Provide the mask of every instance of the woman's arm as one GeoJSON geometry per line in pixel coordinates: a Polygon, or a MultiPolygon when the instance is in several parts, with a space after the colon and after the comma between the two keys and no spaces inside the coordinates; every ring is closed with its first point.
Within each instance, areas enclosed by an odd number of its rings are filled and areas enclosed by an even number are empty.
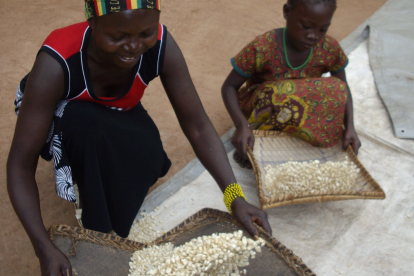
{"type": "Polygon", "coordinates": [[[345,151],[350,144],[354,152],[357,154],[361,144],[354,127],[353,116],[353,105],[351,92],[348,83],[347,83],[345,70],[340,71],[340,72],[331,74],[334,77],[336,77],[346,83],[348,90],[347,101],[345,109],[344,125],[345,127],[343,143],[343,148],[345,151]]]}
{"type": "Polygon", "coordinates": [[[35,173],[40,152],[47,139],[57,102],[63,97],[64,79],[63,71],[59,63],[48,54],[41,52],[38,56],[27,82],[22,103],[20,108],[13,140],[10,151],[7,164],[7,188],[13,206],[31,241],[41,266],[42,275],[72,275],[70,264],[65,255],[58,250],[50,240],[41,218],[38,189],[35,179],[35,173]]]}
{"type": "Polygon", "coordinates": [[[232,139],[232,143],[237,150],[242,154],[245,160],[248,160],[247,153],[247,144],[252,150],[254,145],[254,136],[252,130],[249,128],[247,120],[241,110],[239,106],[239,101],[238,97],[237,92],[242,85],[249,79],[244,77],[239,74],[233,69],[228,76],[223,84],[222,89],[222,97],[225,104],[227,110],[231,117],[236,129],[232,139]]]}
{"type": "Polygon", "coordinates": [[[239,106],[239,100],[237,94],[237,92],[242,85],[249,79],[244,77],[239,74],[233,69],[228,76],[223,84],[222,89],[222,97],[224,101],[226,108],[230,115],[234,123],[236,128],[241,128],[248,127],[247,121],[241,110],[239,106]]]}
{"type": "MultiPolygon", "coordinates": [[[[167,94],[176,114],[181,127],[184,133],[189,140],[197,156],[218,184],[222,191],[229,185],[236,182],[235,178],[228,160],[224,147],[208,117],[205,112],[192,81],[185,61],[181,51],[171,35],[168,33],[163,71],[161,75],[161,80],[167,94]]],[[[251,222],[255,221],[267,231],[271,233],[271,229],[267,219],[267,214],[263,211],[247,203],[243,198],[239,197],[233,201],[232,208],[234,216],[242,223],[252,236],[257,236],[257,231],[251,222]]]]}

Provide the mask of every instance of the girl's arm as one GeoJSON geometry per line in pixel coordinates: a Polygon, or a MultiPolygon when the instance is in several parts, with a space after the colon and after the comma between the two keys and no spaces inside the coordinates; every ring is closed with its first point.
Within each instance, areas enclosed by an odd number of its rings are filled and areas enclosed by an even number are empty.
{"type": "Polygon", "coordinates": [[[345,127],[343,143],[343,148],[345,151],[350,144],[355,154],[357,154],[361,144],[354,127],[353,116],[353,108],[352,97],[348,83],[347,84],[345,69],[340,72],[331,74],[334,77],[336,77],[346,83],[348,90],[347,101],[345,109],[345,113],[344,124],[345,127]]]}
{"type": "MultiPolygon", "coordinates": [[[[168,33],[163,71],[160,77],[167,94],[176,114],[181,127],[184,133],[190,142],[197,156],[205,167],[210,173],[218,184],[223,192],[229,184],[236,183],[236,180],[229,163],[225,149],[214,128],[204,110],[192,81],[185,61],[181,51],[171,35],[168,33]]],[[[267,231],[271,233],[271,229],[267,219],[267,214],[263,211],[247,203],[243,198],[240,197],[234,200],[231,207],[234,215],[244,226],[252,236],[257,236],[257,231],[252,222],[256,222],[260,225],[267,231]]]]}
{"type": "Polygon", "coordinates": [[[64,83],[64,75],[60,64],[48,54],[41,52],[38,56],[28,79],[18,117],[15,131],[7,163],[7,186],[10,199],[14,208],[30,239],[40,263],[42,275],[73,275],[70,263],[66,257],[51,241],[44,226],[41,216],[38,191],[35,179],[35,173],[40,152],[47,138],[51,125],[57,102],[63,97],[64,83]]]}
{"type": "Polygon", "coordinates": [[[225,81],[222,87],[222,97],[225,104],[226,108],[232,119],[235,125],[236,129],[232,139],[232,143],[239,152],[243,154],[244,157],[247,161],[247,144],[252,150],[254,145],[254,136],[252,131],[249,127],[246,119],[239,106],[239,101],[238,97],[237,92],[242,85],[249,79],[244,77],[239,74],[233,69],[228,76],[225,81]]]}

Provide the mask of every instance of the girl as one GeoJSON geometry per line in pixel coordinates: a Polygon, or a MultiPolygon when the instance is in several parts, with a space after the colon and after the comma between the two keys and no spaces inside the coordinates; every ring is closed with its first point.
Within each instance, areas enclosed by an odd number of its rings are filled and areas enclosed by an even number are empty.
{"type": "Polygon", "coordinates": [[[236,55],[231,61],[233,68],[222,87],[222,95],[227,109],[236,127],[232,142],[236,149],[234,159],[243,167],[252,168],[246,156],[247,146],[253,149],[254,141],[252,129],[285,131],[308,142],[314,146],[323,147],[332,147],[343,137],[342,145],[345,150],[350,144],[356,154],[361,144],[354,129],[352,99],[346,80],[345,70],[348,60],[337,41],[327,34],[336,6],[336,0],[289,0],[282,8],[287,27],[269,31],[257,37],[236,55]],[[322,78],[322,73],[331,72],[331,78],[322,78]],[[245,86],[240,88],[245,82],[245,86]]]}
{"type": "Polygon", "coordinates": [[[46,159],[54,159],[55,176],[58,195],[73,202],[77,201],[73,188],[73,180],[77,181],[83,205],[82,222],[86,228],[103,232],[115,231],[119,236],[126,237],[134,219],[151,185],[166,174],[171,164],[163,149],[158,130],[140,102],[145,89],[150,81],[159,76],[184,132],[191,143],[198,157],[222,189],[227,207],[252,235],[258,234],[252,222],[255,221],[271,232],[266,213],[246,202],[233,174],[223,146],[203,108],[189,74],[184,58],[178,46],[164,25],[159,23],[160,11],[160,1],[134,0],[85,0],[86,21],[53,31],[42,45],[30,74],[20,84],[16,99],[17,123],[7,165],[7,178],[9,195],[17,214],[30,238],[41,265],[42,275],[72,275],[70,264],[65,255],[50,241],[41,217],[35,174],[39,153],[46,159]]]}

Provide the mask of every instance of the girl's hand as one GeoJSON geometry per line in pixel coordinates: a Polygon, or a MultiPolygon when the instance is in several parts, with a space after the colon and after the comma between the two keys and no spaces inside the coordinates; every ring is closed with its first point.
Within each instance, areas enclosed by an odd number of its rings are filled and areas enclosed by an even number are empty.
{"type": "Polygon", "coordinates": [[[234,200],[232,204],[232,208],[233,216],[242,224],[252,237],[256,240],[258,239],[258,232],[253,223],[254,222],[261,226],[261,227],[271,235],[272,234],[272,230],[268,221],[267,217],[268,217],[267,213],[248,203],[241,197],[239,197],[234,200]]]}
{"type": "Polygon", "coordinates": [[[72,268],[70,263],[66,256],[54,245],[48,249],[44,250],[38,255],[41,268],[41,276],[72,276],[72,268]]]}
{"type": "Polygon", "coordinates": [[[231,141],[233,145],[236,149],[234,156],[235,161],[242,167],[246,167],[250,169],[251,167],[247,154],[247,146],[249,146],[252,150],[253,148],[255,139],[252,130],[247,126],[240,128],[236,128],[236,130],[231,141]]]}
{"type": "Polygon", "coordinates": [[[254,139],[253,131],[247,126],[239,128],[236,128],[236,131],[235,131],[231,142],[236,149],[237,150],[242,154],[243,154],[243,157],[247,159],[247,145],[253,150],[254,143],[255,137],[254,139]]]}
{"type": "Polygon", "coordinates": [[[342,144],[343,150],[346,150],[347,149],[349,145],[351,145],[353,150],[356,155],[358,154],[358,151],[361,145],[361,143],[353,126],[345,129],[343,139],[343,146],[342,144]]]}

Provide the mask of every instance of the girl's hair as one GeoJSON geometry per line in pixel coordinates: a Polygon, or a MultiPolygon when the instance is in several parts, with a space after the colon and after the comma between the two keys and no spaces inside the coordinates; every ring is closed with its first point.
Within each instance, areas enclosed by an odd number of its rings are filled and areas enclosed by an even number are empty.
{"type": "Polygon", "coordinates": [[[333,5],[336,10],[337,5],[337,1],[335,0],[287,0],[287,4],[289,5],[291,9],[295,8],[296,5],[300,3],[320,3],[329,5],[333,5]]]}

